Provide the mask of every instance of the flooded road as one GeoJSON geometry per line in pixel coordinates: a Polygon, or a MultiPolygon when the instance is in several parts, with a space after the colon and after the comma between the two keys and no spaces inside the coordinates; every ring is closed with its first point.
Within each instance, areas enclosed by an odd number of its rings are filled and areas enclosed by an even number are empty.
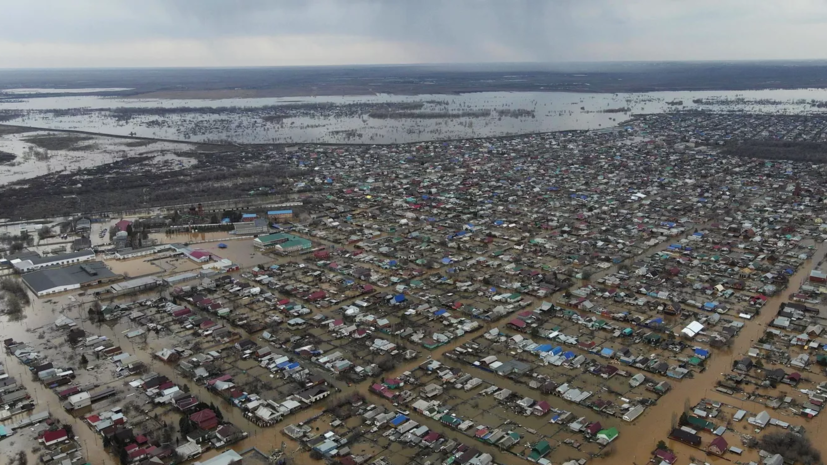
{"type": "MultiPolygon", "coordinates": [[[[51,327],[56,317],[62,314],[76,319],[79,326],[91,333],[108,337],[128,352],[146,363],[150,370],[165,375],[178,384],[187,384],[200,399],[220,405],[225,418],[250,434],[248,438],[232,446],[237,452],[254,447],[267,454],[284,446],[284,452],[297,464],[315,463],[297,442],[285,436],[281,431],[288,425],[301,423],[318,415],[332,399],[357,392],[366,396],[368,402],[393,407],[388,403],[366,392],[372,380],[342,388],[342,392],[286,418],[274,427],[260,428],[244,418],[240,409],[230,406],[198,384],[180,376],[172,365],[163,364],[150,355],[156,351],[173,345],[169,336],[149,333],[145,341],[126,339],[126,330],[138,328],[136,324],[124,318],[116,325],[93,325],[84,318],[90,302],[81,302],[78,295],[62,295],[43,300],[35,300],[25,319],[18,322],[5,322],[0,330],[2,338],[12,337],[17,341],[42,344],[37,335],[45,328],[51,327]]],[[[761,336],[768,322],[772,320],[785,295],[798,288],[814,265],[827,255],[827,244],[821,243],[816,249],[813,258],[805,263],[791,279],[785,292],[769,300],[758,317],[747,322],[731,348],[716,351],[703,373],[697,373],[694,378],[673,383],[673,389],[663,400],[647,410],[633,425],[620,424],[620,437],[614,444],[614,452],[609,458],[597,459],[592,463],[619,464],[645,463],[659,440],[665,440],[683,462],[694,455],[710,463],[725,463],[726,459],[713,459],[702,452],[667,439],[674,412],[679,414],[685,398],[693,405],[703,398],[734,404],[756,413],[766,409],[757,403],[743,402],[713,390],[721,374],[730,372],[733,360],[743,355],[755,340],[761,336]]],[[[103,451],[100,437],[78,419],[74,418],[65,411],[54,393],[31,380],[31,375],[18,361],[4,354],[6,366],[10,373],[21,380],[38,403],[34,411],[39,412],[47,409],[57,418],[75,425],[74,431],[94,464],[114,465],[118,460],[103,451]]],[[[496,323],[486,323],[482,331],[467,334],[431,352],[423,352],[419,358],[398,366],[386,376],[396,376],[406,371],[411,371],[430,357],[439,360],[447,352],[479,336],[481,332],[500,325],[496,323]]],[[[448,437],[479,447],[474,440],[433,420],[414,414],[415,419],[448,437]]],[[[498,462],[513,465],[526,463],[522,458],[496,450],[483,449],[495,455],[498,462]]],[[[809,431],[819,431],[823,416],[808,421],[801,417],[785,418],[789,423],[806,425],[809,431]]],[[[255,255],[237,241],[230,244],[236,253],[255,255]]],[[[649,249],[644,255],[667,247],[676,237],[649,249]]],[[[539,399],[551,398],[520,388],[523,393],[539,399]]],[[[482,376],[496,383],[500,378],[475,372],[475,376],[482,376]]],[[[746,461],[754,455],[754,451],[746,451],[741,459],[746,461]]],[[[202,460],[222,451],[212,450],[202,455],[202,460]]],[[[129,395],[135,391],[128,386],[120,388],[129,395]]],[[[592,278],[609,273],[613,270],[603,270],[592,278]]],[[[129,300],[137,300],[141,296],[131,296],[129,300]]],[[[120,385],[125,380],[119,380],[113,385],[120,385]]],[[[273,260],[258,254],[260,259],[273,260]]],[[[553,301],[560,293],[547,299],[553,301]]]]}
{"type": "MultiPolygon", "coordinates": [[[[827,255],[827,243],[820,243],[817,248],[813,257],[802,265],[795,275],[790,278],[787,288],[774,297],[769,299],[756,318],[747,322],[730,348],[716,350],[708,363],[705,372],[695,374],[694,378],[672,383],[673,387],[664,400],[651,407],[632,425],[624,425],[615,444],[616,451],[610,458],[598,459],[593,463],[618,465],[641,464],[648,461],[658,441],[665,440],[669,448],[673,449],[681,462],[685,462],[690,456],[702,457],[702,460],[712,463],[730,463],[725,459],[707,455],[703,452],[678,442],[667,439],[671,426],[673,412],[681,413],[685,398],[692,406],[704,398],[740,406],[740,401],[715,391],[716,382],[720,379],[722,374],[731,372],[732,364],[735,359],[743,357],[754,342],[761,337],[769,322],[773,321],[781,304],[788,300],[786,296],[797,289],[807,278],[814,265],[827,255]]],[[[786,418],[783,420],[793,424],[804,424],[810,432],[820,429],[821,423],[825,421],[825,415],[820,415],[808,421],[802,417],[786,418]]],[[[814,443],[825,455],[827,451],[824,442],[811,435],[814,443]]],[[[757,413],[768,408],[755,404],[743,406],[748,410],[757,413]]],[[[746,455],[739,460],[749,462],[746,455]]],[[[739,448],[741,444],[731,444],[739,448]]]]}

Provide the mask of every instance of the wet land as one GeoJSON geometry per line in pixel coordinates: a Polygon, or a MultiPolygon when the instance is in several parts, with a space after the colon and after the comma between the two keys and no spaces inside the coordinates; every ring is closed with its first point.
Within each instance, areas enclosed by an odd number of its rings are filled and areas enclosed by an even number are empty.
{"type": "Polygon", "coordinates": [[[78,95],[77,82],[83,82],[88,94],[94,94],[105,88],[107,95],[139,95],[146,94],[168,98],[200,96],[230,96],[371,95],[377,93],[414,94],[507,91],[640,92],[666,90],[737,89],[826,87],[823,62],[803,62],[605,63],[455,65],[262,68],[228,69],[80,70],[7,70],[0,73],[0,89],[38,89],[28,94],[22,91],[10,93],[8,98],[21,98],[30,95],[78,95]]]}

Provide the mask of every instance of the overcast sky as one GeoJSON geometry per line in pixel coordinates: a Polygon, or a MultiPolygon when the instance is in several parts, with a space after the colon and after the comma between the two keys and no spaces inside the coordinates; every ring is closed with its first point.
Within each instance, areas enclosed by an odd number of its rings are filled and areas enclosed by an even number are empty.
{"type": "Polygon", "coordinates": [[[827,59],[827,0],[187,0],[0,0],[0,67],[257,66],[483,62],[525,62],[665,60],[827,59]]]}

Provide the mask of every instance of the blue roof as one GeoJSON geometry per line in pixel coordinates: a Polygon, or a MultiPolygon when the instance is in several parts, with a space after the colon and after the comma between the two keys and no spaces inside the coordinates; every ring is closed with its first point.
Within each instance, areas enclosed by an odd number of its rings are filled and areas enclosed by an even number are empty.
{"type": "Polygon", "coordinates": [[[648,322],[650,323],[659,323],[657,324],[663,323],[663,319],[659,317],[655,318],[653,318],[653,319],[648,322]]]}
{"type": "Polygon", "coordinates": [[[709,355],[709,351],[705,349],[699,348],[695,348],[694,351],[695,354],[699,356],[707,357],[709,355]]]}
{"type": "Polygon", "coordinates": [[[256,218],[257,216],[257,215],[252,213],[248,213],[246,214],[242,214],[242,218],[256,218]]]}
{"type": "Polygon", "coordinates": [[[451,259],[447,257],[446,257],[441,260],[441,261],[443,264],[447,264],[451,263],[451,259]]]}
{"type": "Polygon", "coordinates": [[[614,351],[610,348],[603,348],[601,351],[601,355],[607,357],[609,357],[613,355],[614,351]]]}
{"type": "Polygon", "coordinates": [[[444,314],[448,312],[447,311],[446,309],[440,309],[435,312],[434,311],[434,315],[439,316],[444,314]]]}
{"type": "Polygon", "coordinates": [[[276,365],[277,368],[284,368],[291,364],[292,362],[288,360],[288,361],[283,362],[276,365]]]}
{"type": "Polygon", "coordinates": [[[543,344],[534,349],[536,350],[534,351],[545,352],[550,352],[552,348],[553,347],[549,344],[543,344]]]}
{"type": "Polygon", "coordinates": [[[394,426],[398,426],[408,420],[408,417],[404,415],[400,414],[398,416],[393,419],[390,423],[394,426]]]}
{"type": "Polygon", "coordinates": [[[564,352],[564,356],[567,360],[570,359],[571,359],[575,357],[575,355],[573,352],[569,351],[568,350],[565,354],[564,352]]]}
{"type": "Polygon", "coordinates": [[[291,362],[286,368],[287,370],[291,370],[299,367],[301,365],[297,362],[291,362]]]}
{"type": "Polygon", "coordinates": [[[562,347],[558,346],[551,350],[551,353],[555,355],[560,355],[558,354],[562,353],[562,347]]]}
{"type": "Polygon", "coordinates": [[[292,210],[276,210],[274,211],[267,211],[268,215],[280,215],[291,214],[293,213],[292,210]]]}
{"type": "Polygon", "coordinates": [[[398,295],[394,296],[394,301],[398,303],[406,300],[405,296],[402,294],[396,294],[398,295]]]}

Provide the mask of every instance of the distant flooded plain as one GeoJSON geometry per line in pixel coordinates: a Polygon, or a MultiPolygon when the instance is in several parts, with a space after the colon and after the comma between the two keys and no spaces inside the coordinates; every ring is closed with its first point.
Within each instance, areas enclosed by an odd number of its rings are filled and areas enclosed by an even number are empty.
{"type": "Polygon", "coordinates": [[[143,99],[86,95],[31,98],[0,98],[0,119],[9,124],[52,129],[75,130],[107,134],[198,142],[269,143],[400,143],[431,140],[501,136],[540,132],[598,129],[617,126],[634,114],[691,111],[770,113],[795,115],[827,113],[827,88],[786,90],[673,92],[627,93],[622,94],[542,92],[492,92],[455,95],[389,95],[326,97],[201,99],[143,99]]]}

